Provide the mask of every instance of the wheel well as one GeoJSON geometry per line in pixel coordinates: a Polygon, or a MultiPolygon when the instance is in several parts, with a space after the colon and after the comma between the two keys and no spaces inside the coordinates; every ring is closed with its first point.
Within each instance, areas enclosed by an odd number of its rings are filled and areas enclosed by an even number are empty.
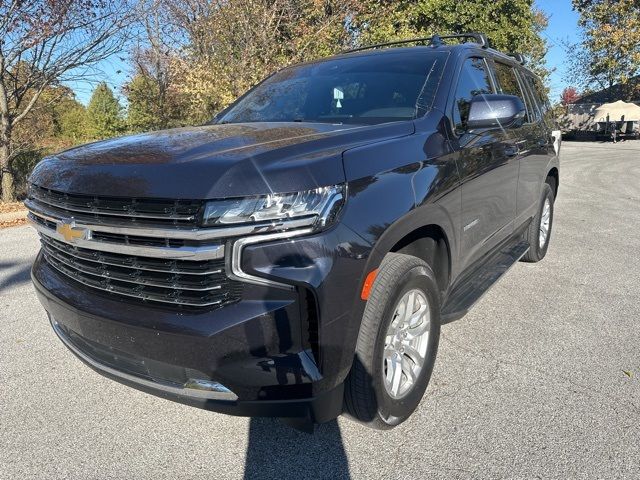
{"type": "Polygon", "coordinates": [[[558,169],[554,167],[549,172],[546,178],[545,182],[549,184],[550,185],[552,189],[554,194],[554,198],[557,198],[557,194],[559,185],[559,174],[558,169]]]}
{"type": "Polygon", "coordinates": [[[450,273],[450,253],[446,235],[442,229],[436,225],[429,225],[417,229],[408,234],[395,244],[389,252],[400,253],[415,256],[422,259],[430,265],[434,272],[438,286],[441,292],[447,291],[450,273]]]}

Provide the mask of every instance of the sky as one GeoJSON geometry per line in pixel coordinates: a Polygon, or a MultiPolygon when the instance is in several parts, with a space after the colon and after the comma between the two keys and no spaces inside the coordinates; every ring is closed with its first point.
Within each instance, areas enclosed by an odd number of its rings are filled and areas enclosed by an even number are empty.
{"type": "MultiPolygon", "coordinates": [[[[577,24],[578,16],[572,9],[570,0],[535,0],[536,5],[549,16],[549,24],[547,29],[543,32],[543,36],[547,41],[549,48],[546,58],[548,68],[554,71],[550,77],[550,100],[553,104],[558,100],[563,88],[569,85],[566,78],[567,68],[565,43],[576,43],[579,39],[579,32],[577,24]]],[[[68,84],[76,93],[78,100],[86,105],[97,82],[104,80],[125,103],[121,93],[121,86],[127,81],[130,74],[130,66],[127,61],[128,53],[123,52],[102,62],[97,68],[101,73],[94,82],[82,82],[68,84]]]]}
{"type": "Polygon", "coordinates": [[[547,42],[549,50],[546,56],[547,68],[552,69],[549,85],[550,89],[550,100],[553,104],[558,101],[562,91],[569,83],[567,77],[567,53],[564,45],[576,43],[580,38],[580,32],[578,28],[578,14],[572,10],[571,0],[536,0],[536,5],[549,16],[548,28],[542,33],[547,42]]]}

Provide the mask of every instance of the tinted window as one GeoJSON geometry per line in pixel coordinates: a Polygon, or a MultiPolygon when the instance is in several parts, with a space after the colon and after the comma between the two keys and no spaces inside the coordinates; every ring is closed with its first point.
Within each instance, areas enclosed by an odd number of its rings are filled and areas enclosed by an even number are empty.
{"type": "Polygon", "coordinates": [[[545,116],[549,108],[546,93],[541,83],[538,79],[527,73],[523,75],[529,85],[531,93],[542,115],[545,116]]]}
{"type": "Polygon", "coordinates": [[[527,123],[531,122],[529,111],[531,107],[529,104],[530,102],[524,95],[513,67],[495,61],[495,70],[498,87],[499,92],[508,95],[513,95],[519,97],[523,102],[527,108],[527,115],[525,121],[527,123]]]}
{"type": "Polygon", "coordinates": [[[538,95],[541,101],[541,106],[546,109],[550,109],[551,107],[548,98],[547,93],[540,80],[534,77],[530,77],[534,85],[534,90],[538,95]]]}
{"type": "Polygon", "coordinates": [[[280,121],[300,121],[342,123],[378,123],[390,121],[411,119],[422,113],[432,105],[433,98],[446,57],[443,52],[414,51],[409,54],[398,52],[376,55],[348,57],[292,67],[280,71],[252,90],[226,113],[219,121],[226,123],[280,121]]]}
{"type": "Polygon", "coordinates": [[[455,103],[453,109],[453,119],[456,130],[461,131],[465,131],[468,118],[470,101],[475,95],[493,93],[485,61],[480,58],[471,58],[466,60],[462,68],[455,94],[455,103]]]}

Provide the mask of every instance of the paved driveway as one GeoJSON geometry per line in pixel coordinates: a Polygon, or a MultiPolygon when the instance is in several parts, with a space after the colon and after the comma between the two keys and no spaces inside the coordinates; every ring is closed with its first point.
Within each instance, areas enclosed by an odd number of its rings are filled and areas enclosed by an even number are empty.
{"type": "Polygon", "coordinates": [[[0,230],[0,478],[208,478],[571,478],[640,478],[640,142],[616,144],[565,144],[555,226],[549,254],[540,265],[519,264],[462,320],[444,327],[441,348],[431,385],[418,411],[403,425],[389,432],[375,432],[345,419],[321,426],[313,436],[292,431],[272,419],[253,420],[223,416],[161,400],[102,378],[83,365],[54,337],[29,282],[28,270],[39,242],[28,226],[0,230]]]}

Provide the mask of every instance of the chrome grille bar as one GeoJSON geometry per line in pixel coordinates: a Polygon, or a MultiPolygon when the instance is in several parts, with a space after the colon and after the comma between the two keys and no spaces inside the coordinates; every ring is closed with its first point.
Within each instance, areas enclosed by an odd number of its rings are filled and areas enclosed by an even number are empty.
{"type": "MultiPolygon", "coordinates": [[[[74,245],[83,248],[106,252],[118,253],[127,255],[158,258],[177,259],[186,259],[195,261],[220,258],[224,258],[224,245],[220,244],[214,245],[172,247],[148,246],[130,245],[117,243],[103,242],[79,238],[74,240],[74,245]]],[[[64,243],[68,243],[64,236],[48,225],[39,220],[39,217],[31,212],[28,217],[33,227],[40,233],[54,239],[64,243]]]]}
{"type": "Polygon", "coordinates": [[[86,276],[82,276],[78,272],[73,270],[54,260],[49,259],[49,264],[59,272],[81,283],[96,289],[111,293],[116,293],[122,295],[139,299],[169,304],[201,307],[208,306],[215,306],[223,303],[223,299],[218,299],[210,301],[204,300],[202,301],[192,300],[185,298],[180,298],[180,294],[167,295],[163,293],[151,293],[143,291],[144,286],[140,286],[133,290],[120,287],[111,283],[104,283],[97,280],[92,280],[86,276]]]}
{"type": "MultiPolygon", "coordinates": [[[[183,265],[180,267],[176,264],[180,261],[167,260],[168,266],[154,262],[154,266],[150,266],[150,262],[142,257],[124,257],[129,259],[124,261],[121,255],[89,250],[82,250],[63,243],[58,242],[52,239],[46,239],[47,247],[55,249],[68,256],[74,257],[82,260],[101,264],[134,269],[145,271],[173,274],[204,275],[211,275],[224,273],[222,268],[207,270],[208,269],[196,270],[196,263],[192,266],[183,265]]],[[[46,237],[41,237],[41,241],[44,242],[46,237]]]]}
{"type": "MultiPolygon", "coordinates": [[[[202,241],[256,234],[263,234],[285,230],[291,230],[311,226],[315,221],[316,217],[307,217],[249,225],[242,225],[230,227],[202,228],[170,228],[166,226],[128,226],[113,219],[101,219],[97,222],[96,218],[76,215],[72,217],[76,223],[92,231],[103,232],[121,235],[130,235],[171,239],[182,239],[196,241],[202,241]]],[[[25,200],[25,205],[30,211],[32,215],[55,223],[66,217],[65,212],[45,207],[31,200],[25,200]]]]}
{"type": "Polygon", "coordinates": [[[42,242],[43,248],[46,254],[48,260],[53,259],[82,273],[99,277],[109,280],[114,280],[139,285],[159,287],[177,290],[206,291],[219,290],[222,285],[204,286],[198,286],[186,283],[178,283],[179,280],[163,282],[146,278],[143,274],[136,274],[140,271],[134,269],[130,269],[130,273],[123,273],[113,269],[102,268],[99,266],[91,268],[72,259],[65,257],[47,245],[46,242],[42,242]]]}

